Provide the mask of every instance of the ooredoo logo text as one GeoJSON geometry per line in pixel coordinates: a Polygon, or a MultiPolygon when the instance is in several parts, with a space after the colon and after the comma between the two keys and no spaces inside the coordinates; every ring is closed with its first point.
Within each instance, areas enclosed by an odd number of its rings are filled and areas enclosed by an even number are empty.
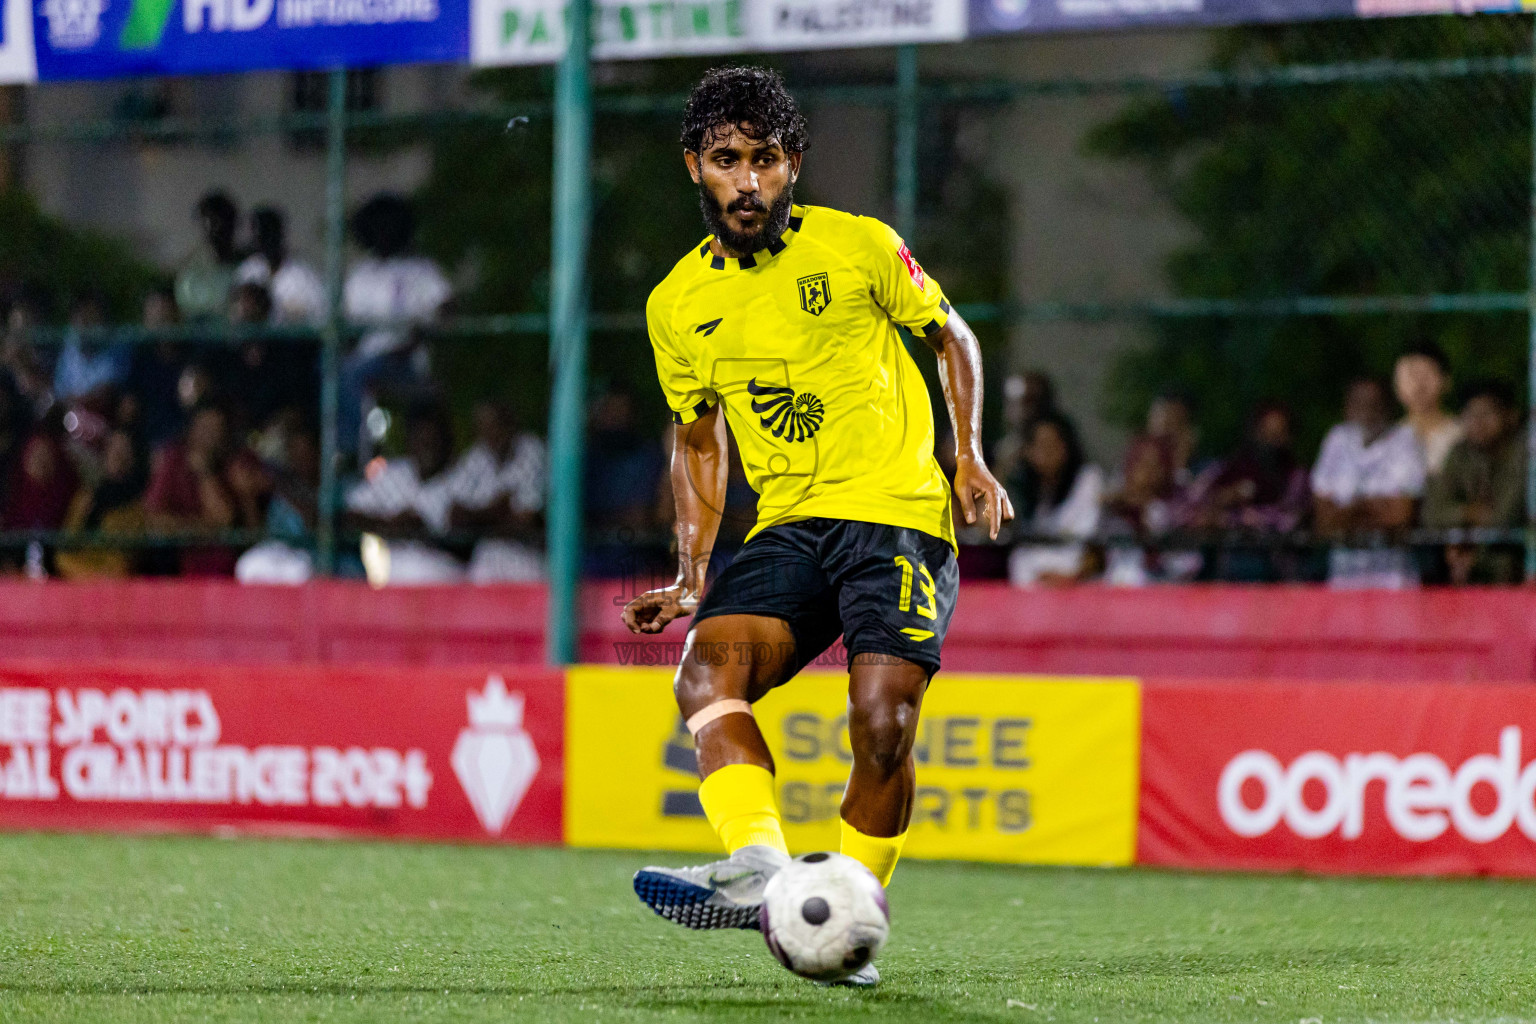
{"type": "Polygon", "coordinates": [[[1496,752],[1476,753],[1455,767],[1433,753],[1416,753],[1403,757],[1383,752],[1356,752],[1340,756],[1317,750],[1305,752],[1286,765],[1266,749],[1248,749],[1231,758],[1219,778],[1217,794],[1221,820],[1237,835],[1249,838],[1264,836],[1282,825],[1304,839],[1319,839],[1336,834],[1346,840],[1360,839],[1368,825],[1382,822],[1404,840],[1427,843],[1452,831],[1473,843],[1490,843],[1516,829],[1528,839],[1536,842],[1536,759],[1522,765],[1522,730],[1509,725],[1499,732],[1496,752]]]}

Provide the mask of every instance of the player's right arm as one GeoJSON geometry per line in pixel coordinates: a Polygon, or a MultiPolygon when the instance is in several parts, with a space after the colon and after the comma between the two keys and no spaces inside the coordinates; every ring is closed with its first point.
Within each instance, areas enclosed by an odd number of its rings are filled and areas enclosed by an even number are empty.
{"type": "Polygon", "coordinates": [[[626,604],[622,620],[633,633],[660,633],[672,619],[693,613],[704,588],[710,554],[717,534],[724,506],[728,468],[727,428],[717,394],[703,385],[674,337],[664,305],[653,296],[647,311],[649,332],[657,364],[658,377],[676,423],[670,473],[676,509],[675,531],[679,558],[678,578],[672,585],[643,593],[626,604]]]}

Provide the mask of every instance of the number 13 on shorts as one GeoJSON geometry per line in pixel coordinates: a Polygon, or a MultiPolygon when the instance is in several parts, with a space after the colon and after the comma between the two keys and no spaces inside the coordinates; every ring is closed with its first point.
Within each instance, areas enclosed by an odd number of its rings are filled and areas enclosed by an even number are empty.
{"type": "Polygon", "coordinates": [[[913,608],[912,589],[915,574],[913,564],[905,555],[896,555],[893,560],[900,570],[900,580],[898,604],[899,610],[903,612],[914,610],[921,616],[933,620],[937,618],[937,608],[935,600],[936,585],[927,567],[919,561],[915,568],[922,578],[916,580],[922,596],[913,608]]]}

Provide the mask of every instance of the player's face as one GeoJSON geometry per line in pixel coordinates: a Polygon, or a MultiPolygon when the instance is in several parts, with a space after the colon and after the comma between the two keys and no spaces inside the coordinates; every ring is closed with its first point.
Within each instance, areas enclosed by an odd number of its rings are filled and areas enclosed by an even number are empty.
{"type": "Polygon", "coordinates": [[[779,237],[787,227],[794,183],[800,164],[800,154],[787,153],[776,139],[753,139],[738,126],[708,138],[702,153],[684,152],[690,175],[700,189],[701,205],[707,225],[729,252],[741,255],[757,252],[779,237]]]}

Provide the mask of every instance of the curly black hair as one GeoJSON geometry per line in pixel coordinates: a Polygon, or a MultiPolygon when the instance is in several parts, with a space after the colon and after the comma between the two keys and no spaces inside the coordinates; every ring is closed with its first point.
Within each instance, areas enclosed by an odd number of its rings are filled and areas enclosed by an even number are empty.
{"type": "Polygon", "coordinates": [[[724,66],[711,69],[694,88],[684,108],[681,142],[686,150],[697,153],[702,152],[733,127],[740,126],[749,137],[760,140],[775,139],[790,153],[803,153],[809,145],[806,121],[778,73],[770,69],[748,66],[724,66]]]}

